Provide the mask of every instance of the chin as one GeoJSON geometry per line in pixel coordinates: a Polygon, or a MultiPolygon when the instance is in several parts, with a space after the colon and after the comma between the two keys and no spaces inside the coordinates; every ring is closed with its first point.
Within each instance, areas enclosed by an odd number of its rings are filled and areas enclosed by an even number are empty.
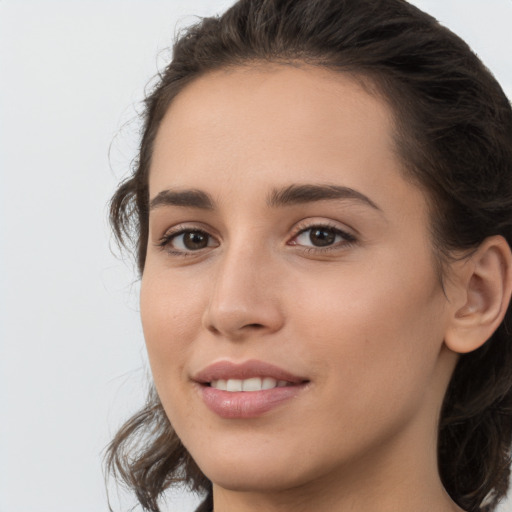
{"type": "Polygon", "coordinates": [[[238,465],[218,466],[203,470],[208,479],[218,486],[228,490],[240,492],[257,492],[261,493],[282,491],[288,489],[299,486],[303,483],[299,475],[294,475],[290,474],[289,469],[273,466],[271,468],[267,462],[264,467],[253,465],[242,468],[238,465]]]}
{"type": "Polygon", "coordinates": [[[261,449],[264,444],[253,450],[245,450],[241,451],[222,449],[211,450],[206,456],[204,450],[195,460],[204,475],[214,484],[225,489],[241,492],[276,492],[301,486],[321,475],[325,461],[319,465],[312,460],[305,457],[297,457],[303,450],[296,447],[292,450],[280,451],[271,444],[267,445],[267,449],[261,449]]]}

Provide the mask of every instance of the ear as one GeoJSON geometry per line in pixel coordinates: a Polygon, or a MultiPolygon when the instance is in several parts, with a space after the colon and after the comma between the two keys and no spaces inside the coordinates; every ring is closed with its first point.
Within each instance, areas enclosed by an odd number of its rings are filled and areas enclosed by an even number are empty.
{"type": "Polygon", "coordinates": [[[489,339],[501,323],[507,311],[512,291],[512,255],[510,247],[504,238],[500,236],[495,236],[485,239],[475,252],[454,269],[456,276],[455,283],[457,300],[452,302],[453,310],[450,314],[449,325],[445,334],[445,344],[451,350],[458,353],[466,353],[477,349],[489,339]]]}

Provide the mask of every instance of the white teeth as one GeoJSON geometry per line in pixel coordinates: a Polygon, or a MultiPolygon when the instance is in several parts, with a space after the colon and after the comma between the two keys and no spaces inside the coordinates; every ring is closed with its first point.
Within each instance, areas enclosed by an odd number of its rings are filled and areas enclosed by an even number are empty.
{"type": "Polygon", "coordinates": [[[234,392],[238,392],[242,391],[242,380],[236,379],[231,379],[227,380],[227,391],[234,392]]]}
{"type": "Polygon", "coordinates": [[[283,387],[289,385],[290,383],[283,380],[277,381],[276,379],[269,377],[260,378],[259,376],[242,380],[241,379],[215,380],[210,383],[211,387],[217,389],[232,392],[239,392],[243,391],[248,392],[272,389],[276,387],[283,387]]]}
{"type": "MultiPolygon", "coordinates": [[[[221,390],[227,390],[227,381],[223,379],[219,380],[214,382],[216,382],[215,388],[221,390]]],[[[213,382],[212,385],[213,387],[213,382]]]]}
{"type": "Polygon", "coordinates": [[[268,377],[266,377],[262,379],[262,390],[271,389],[277,386],[277,382],[275,379],[268,377]]]}
{"type": "Polygon", "coordinates": [[[260,391],[262,388],[262,383],[261,378],[250,378],[242,381],[242,390],[245,391],[260,391]]]}

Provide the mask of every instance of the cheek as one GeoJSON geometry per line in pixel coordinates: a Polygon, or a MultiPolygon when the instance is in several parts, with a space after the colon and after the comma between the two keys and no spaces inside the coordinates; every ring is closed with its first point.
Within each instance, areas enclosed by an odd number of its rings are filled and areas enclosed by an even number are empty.
{"type": "Polygon", "coordinates": [[[141,317],[146,345],[153,375],[157,389],[162,381],[169,379],[170,375],[182,374],[184,364],[193,345],[191,341],[196,337],[201,327],[204,294],[194,285],[194,281],[188,280],[182,283],[175,275],[172,280],[165,273],[153,274],[150,269],[142,277],[140,299],[141,317]]]}
{"type": "Polygon", "coordinates": [[[443,339],[443,295],[428,265],[421,272],[421,265],[415,267],[415,271],[392,273],[388,264],[386,274],[376,265],[358,270],[354,267],[345,272],[321,280],[325,285],[313,287],[313,283],[304,283],[303,294],[295,293],[297,311],[295,317],[299,320],[295,332],[306,342],[303,346],[302,357],[312,362],[319,371],[318,379],[325,380],[328,386],[342,394],[342,403],[353,402],[355,409],[378,398],[382,398],[410,400],[415,393],[422,393],[434,370],[443,339]]]}

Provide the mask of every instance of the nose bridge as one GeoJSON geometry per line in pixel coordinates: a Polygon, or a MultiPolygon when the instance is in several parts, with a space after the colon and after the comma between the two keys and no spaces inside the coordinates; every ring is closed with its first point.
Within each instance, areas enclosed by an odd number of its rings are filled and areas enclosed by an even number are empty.
{"type": "Polygon", "coordinates": [[[282,325],[282,318],[277,297],[277,290],[272,278],[274,274],[273,263],[269,248],[263,243],[257,243],[253,240],[248,240],[246,236],[241,236],[226,245],[222,255],[216,263],[212,291],[204,319],[205,327],[211,331],[222,334],[228,337],[239,337],[245,333],[254,331],[269,332],[276,330],[282,325]]]}

